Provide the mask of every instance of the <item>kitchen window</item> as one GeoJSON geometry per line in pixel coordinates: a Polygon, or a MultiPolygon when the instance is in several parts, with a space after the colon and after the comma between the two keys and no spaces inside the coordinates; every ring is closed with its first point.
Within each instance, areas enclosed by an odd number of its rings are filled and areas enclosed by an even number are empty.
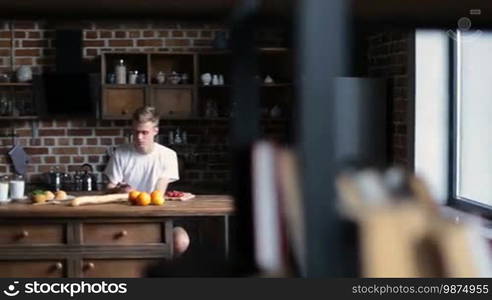
{"type": "Polygon", "coordinates": [[[492,209],[492,32],[459,31],[454,40],[454,93],[452,109],[452,132],[451,147],[453,152],[451,156],[451,169],[453,170],[451,180],[451,202],[460,205],[470,206],[481,209],[490,213],[492,209]]]}

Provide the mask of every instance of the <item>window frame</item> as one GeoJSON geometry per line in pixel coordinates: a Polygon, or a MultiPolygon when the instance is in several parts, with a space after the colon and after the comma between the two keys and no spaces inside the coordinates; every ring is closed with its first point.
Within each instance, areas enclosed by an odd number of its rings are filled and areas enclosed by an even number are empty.
{"type": "Polygon", "coordinates": [[[461,150],[460,147],[460,114],[462,99],[462,95],[461,91],[462,85],[462,73],[461,75],[462,65],[461,48],[463,44],[461,30],[456,30],[456,35],[450,36],[449,40],[450,46],[450,70],[450,116],[449,145],[450,152],[449,159],[450,157],[449,168],[450,172],[449,181],[449,190],[448,205],[460,209],[477,213],[483,215],[484,217],[492,219],[492,206],[486,204],[466,197],[459,196],[459,183],[460,179],[459,166],[461,150]]]}

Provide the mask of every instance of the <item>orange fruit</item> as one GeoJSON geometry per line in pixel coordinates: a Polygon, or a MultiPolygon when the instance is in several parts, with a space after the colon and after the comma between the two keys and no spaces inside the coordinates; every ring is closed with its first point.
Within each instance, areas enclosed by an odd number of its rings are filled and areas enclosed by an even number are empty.
{"type": "Polygon", "coordinates": [[[151,203],[154,205],[163,205],[165,201],[163,194],[163,192],[159,190],[156,190],[151,193],[151,203]]]}
{"type": "Polygon", "coordinates": [[[129,201],[133,204],[136,204],[138,196],[139,196],[141,192],[137,190],[133,190],[129,192],[129,199],[128,197],[129,201]]]}
{"type": "Polygon", "coordinates": [[[144,192],[143,192],[139,194],[136,200],[136,204],[142,206],[146,206],[150,204],[151,202],[151,197],[148,193],[144,192]]]}

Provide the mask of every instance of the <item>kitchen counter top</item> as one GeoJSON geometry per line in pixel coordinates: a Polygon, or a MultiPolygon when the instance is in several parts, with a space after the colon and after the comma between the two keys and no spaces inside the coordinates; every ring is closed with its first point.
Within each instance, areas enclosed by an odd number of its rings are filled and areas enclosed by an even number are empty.
{"type": "MultiPolygon", "coordinates": [[[[191,216],[224,216],[233,214],[234,210],[233,200],[231,196],[225,195],[198,195],[194,198],[186,201],[168,201],[162,206],[135,206],[128,203],[121,203],[90,205],[75,207],[64,205],[38,205],[15,203],[0,205],[0,218],[37,218],[64,217],[68,218],[117,217],[133,218],[142,217],[168,217],[191,216]]],[[[82,192],[80,193],[69,193],[77,196],[81,195],[96,194],[101,194],[101,192],[82,192]]]]}

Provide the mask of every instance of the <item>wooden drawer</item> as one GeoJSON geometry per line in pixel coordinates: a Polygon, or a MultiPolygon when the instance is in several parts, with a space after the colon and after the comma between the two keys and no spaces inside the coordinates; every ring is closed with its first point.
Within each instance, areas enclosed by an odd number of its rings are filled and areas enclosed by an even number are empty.
{"type": "Polygon", "coordinates": [[[49,260],[51,261],[41,261],[38,260],[34,261],[0,261],[0,277],[64,277],[66,273],[66,263],[63,261],[49,260]]]}
{"type": "Polygon", "coordinates": [[[0,226],[0,245],[22,245],[45,244],[60,244],[65,243],[65,224],[60,224],[4,224],[0,226]]]}
{"type": "Polygon", "coordinates": [[[82,277],[145,277],[147,268],[158,263],[160,259],[93,259],[95,260],[87,259],[81,262],[82,277]]]}
{"type": "Polygon", "coordinates": [[[82,240],[83,244],[104,245],[131,245],[146,244],[165,243],[165,232],[163,229],[163,224],[156,222],[150,223],[84,223],[82,229],[82,240]]]}

